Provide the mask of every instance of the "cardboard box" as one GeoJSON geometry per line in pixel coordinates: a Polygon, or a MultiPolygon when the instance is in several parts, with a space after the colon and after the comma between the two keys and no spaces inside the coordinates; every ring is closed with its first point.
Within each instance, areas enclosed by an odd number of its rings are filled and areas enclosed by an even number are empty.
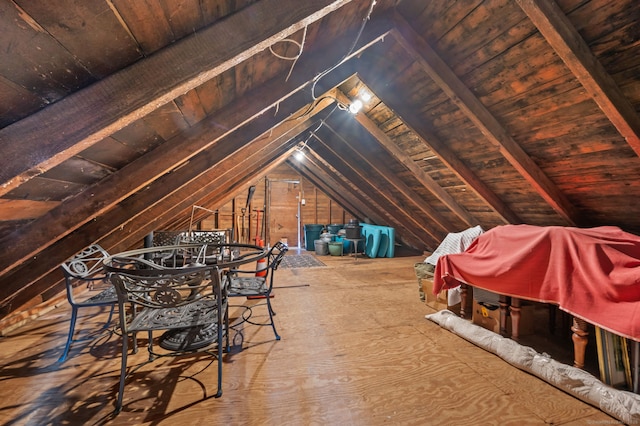
{"type": "Polygon", "coordinates": [[[421,300],[425,302],[426,305],[438,311],[447,309],[457,314],[460,314],[460,303],[452,306],[448,305],[448,294],[447,290],[440,291],[437,295],[433,294],[433,274],[430,270],[429,265],[422,263],[416,263],[414,267],[418,281],[419,293],[421,300]]]}
{"type": "MultiPolygon", "coordinates": [[[[494,332],[500,335],[500,311],[499,307],[491,305],[485,305],[474,299],[472,309],[472,323],[494,332]]],[[[536,306],[521,301],[521,313],[519,327],[519,336],[532,335],[535,331],[535,312],[536,306]]],[[[512,328],[510,315],[508,314],[506,323],[507,327],[507,334],[511,335],[512,328]]]]}
{"type": "Polygon", "coordinates": [[[495,333],[500,334],[500,310],[497,306],[481,304],[474,298],[472,308],[472,323],[480,326],[495,333]]]}

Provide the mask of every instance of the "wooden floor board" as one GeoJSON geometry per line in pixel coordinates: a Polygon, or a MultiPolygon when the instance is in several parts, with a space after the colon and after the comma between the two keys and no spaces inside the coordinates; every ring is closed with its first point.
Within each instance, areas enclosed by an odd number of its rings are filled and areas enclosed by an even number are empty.
{"type": "MultiPolygon", "coordinates": [[[[242,324],[230,353],[225,355],[222,398],[207,398],[215,387],[215,365],[208,366],[208,358],[167,358],[141,367],[127,382],[123,410],[116,418],[111,417],[119,373],[119,335],[107,332],[92,341],[75,343],[65,364],[56,364],[66,336],[70,310],[64,305],[0,339],[0,424],[33,425],[63,424],[184,425],[214,424],[237,425],[345,425],[575,424],[616,422],[603,412],[518,369],[425,319],[425,314],[435,312],[420,301],[413,266],[422,256],[374,259],[320,256],[326,267],[278,269],[273,304],[282,341],[274,341],[271,328],[242,324]]],[[[79,322],[80,333],[96,329],[107,314],[97,310],[91,315],[84,314],[79,322]]],[[[146,361],[146,350],[130,357],[130,365],[146,361]]],[[[254,307],[254,319],[266,319],[264,307],[254,307]]],[[[240,311],[232,307],[231,318],[237,318],[240,311]]]]}

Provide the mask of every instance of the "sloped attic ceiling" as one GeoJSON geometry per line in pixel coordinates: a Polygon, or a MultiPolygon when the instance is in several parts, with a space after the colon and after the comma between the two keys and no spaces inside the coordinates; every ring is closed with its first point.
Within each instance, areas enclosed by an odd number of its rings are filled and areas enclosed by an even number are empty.
{"type": "Polygon", "coordinates": [[[590,1],[584,0],[468,0],[453,2],[425,2],[421,0],[370,0],[150,1],[99,0],[46,2],[11,1],[0,4],[3,33],[0,37],[0,159],[0,319],[35,298],[45,300],[61,290],[58,265],[72,254],[96,241],[112,252],[138,245],[150,230],[179,225],[194,203],[215,209],[271,168],[285,161],[355,215],[397,228],[398,241],[418,249],[432,250],[445,234],[479,224],[486,229],[505,223],[582,226],[615,225],[632,232],[640,232],[640,142],[640,10],[633,0],[590,1]],[[365,87],[374,97],[356,116],[344,111],[365,87]],[[303,163],[293,160],[290,153],[303,144],[307,157],[303,163]]]}

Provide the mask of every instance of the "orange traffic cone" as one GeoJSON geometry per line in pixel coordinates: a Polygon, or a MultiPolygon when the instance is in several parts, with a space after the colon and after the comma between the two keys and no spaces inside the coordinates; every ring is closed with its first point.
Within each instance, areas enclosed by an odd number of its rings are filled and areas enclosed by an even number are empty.
{"type": "MultiPolygon", "coordinates": [[[[255,276],[258,277],[262,277],[266,276],[267,262],[267,258],[265,257],[260,259],[257,262],[256,272],[255,276]]],[[[261,239],[257,239],[257,245],[261,247],[264,247],[264,243],[261,239]]]]}
{"type": "Polygon", "coordinates": [[[267,261],[266,256],[265,258],[259,259],[257,262],[256,274],[254,275],[257,277],[262,277],[266,276],[267,261]]]}
{"type": "MultiPolygon", "coordinates": [[[[265,277],[267,274],[267,257],[258,260],[257,263],[256,272],[255,277],[265,277]]],[[[247,296],[247,300],[258,299],[263,299],[266,297],[263,295],[257,295],[255,296],[247,296]]],[[[256,241],[257,245],[264,248],[264,241],[257,238],[256,241]]],[[[270,298],[274,298],[274,294],[272,291],[269,296],[270,298]]]]}

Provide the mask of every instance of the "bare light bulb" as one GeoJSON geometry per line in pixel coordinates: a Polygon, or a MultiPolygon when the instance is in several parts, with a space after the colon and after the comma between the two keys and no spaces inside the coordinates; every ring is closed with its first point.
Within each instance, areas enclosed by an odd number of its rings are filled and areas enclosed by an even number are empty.
{"type": "Polygon", "coordinates": [[[354,100],[349,107],[349,111],[353,114],[355,114],[361,110],[363,106],[363,102],[359,99],[354,100]]]}

